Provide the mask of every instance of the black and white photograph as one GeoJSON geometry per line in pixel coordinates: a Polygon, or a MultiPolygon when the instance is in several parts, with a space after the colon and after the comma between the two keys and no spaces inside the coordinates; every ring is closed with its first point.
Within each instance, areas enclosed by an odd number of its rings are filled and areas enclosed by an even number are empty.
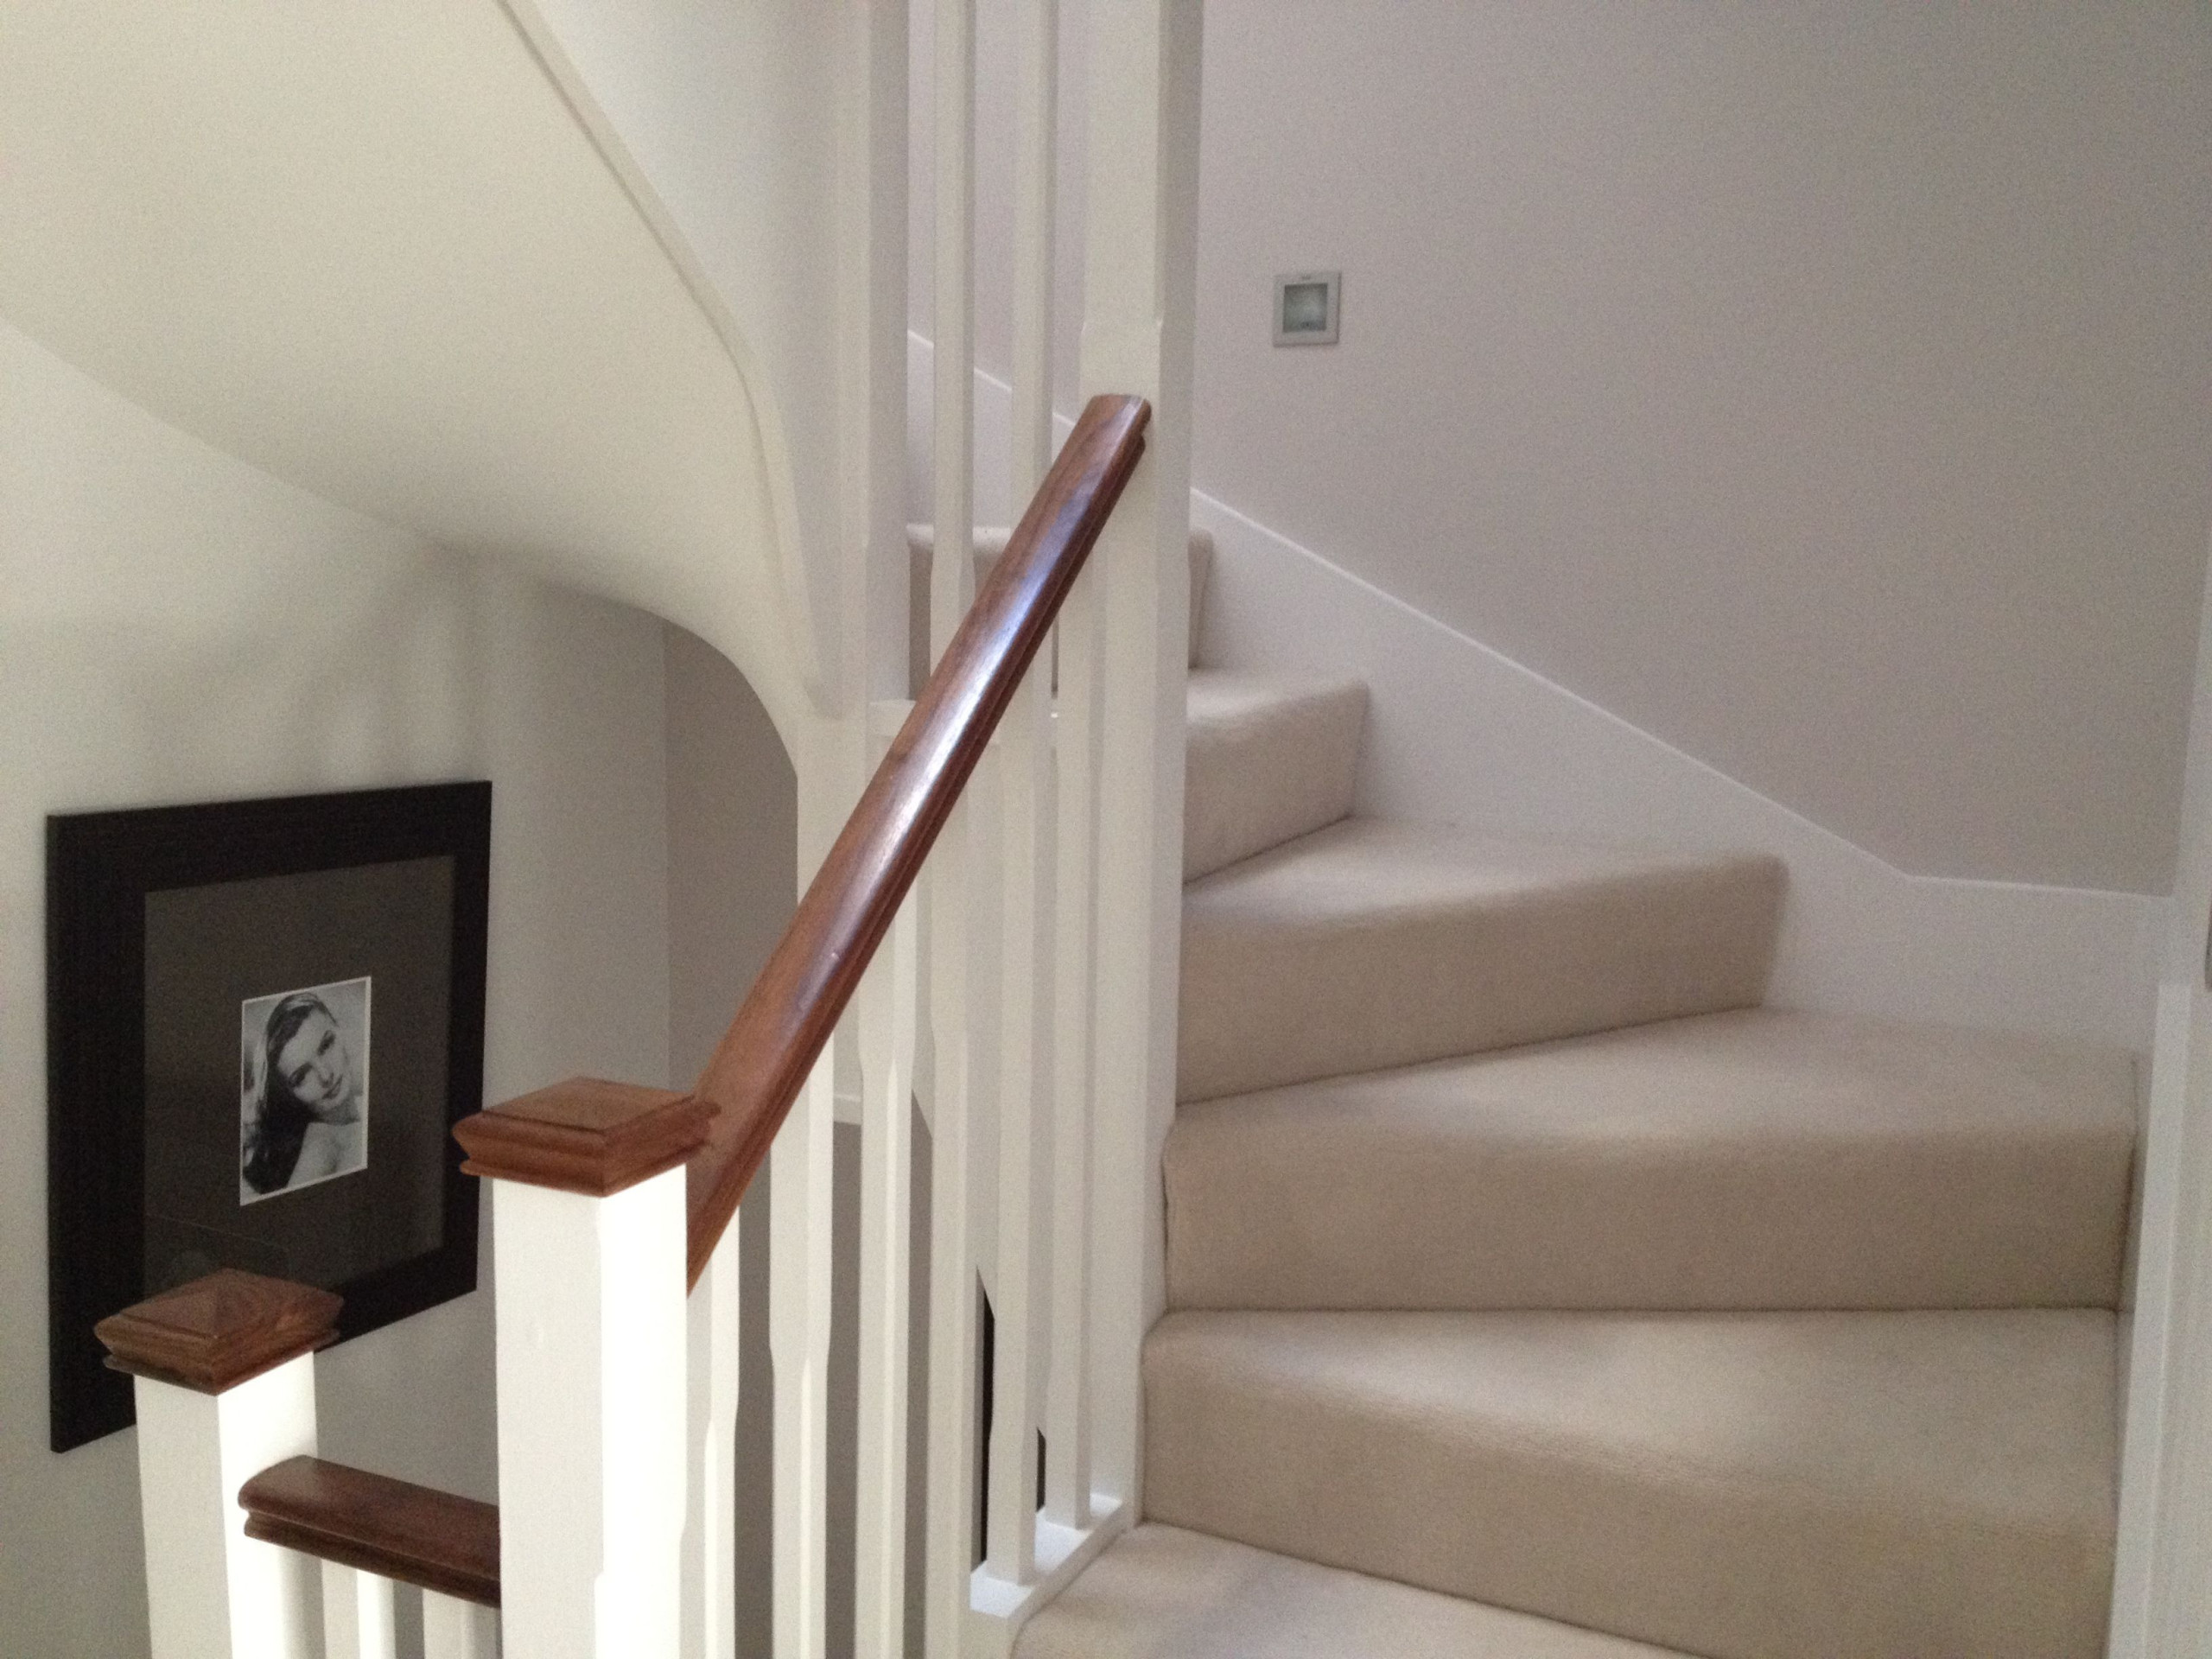
{"type": "Polygon", "coordinates": [[[227,1267],[336,1292],[341,1339],[412,1315],[474,1287],[478,1183],[463,1173],[451,1126],[481,1105],[491,787],[464,783],[60,816],[48,820],[49,1290],[52,1444],[61,1451],[130,1424],[134,1408],[128,1378],[107,1369],[92,1327],[108,1313],[227,1267]]]}
{"type": "Polygon", "coordinates": [[[244,1205],[361,1172],[368,1166],[372,980],[366,976],[246,999],[241,1005],[240,1202],[244,1205]]]}

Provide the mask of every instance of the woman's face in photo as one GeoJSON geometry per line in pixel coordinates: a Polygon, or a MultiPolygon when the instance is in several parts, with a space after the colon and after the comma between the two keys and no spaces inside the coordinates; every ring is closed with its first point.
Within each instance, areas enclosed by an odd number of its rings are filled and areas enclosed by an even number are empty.
{"type": "Polygon", "coordinates": [[[331,1018],[320,1012],[311,1012],[283,1047],[275,1060],[276,1072],[295,1099],[318,1118],[343,1104],[351,1091],[350,1058],[346,1043],[331,1018]]]}

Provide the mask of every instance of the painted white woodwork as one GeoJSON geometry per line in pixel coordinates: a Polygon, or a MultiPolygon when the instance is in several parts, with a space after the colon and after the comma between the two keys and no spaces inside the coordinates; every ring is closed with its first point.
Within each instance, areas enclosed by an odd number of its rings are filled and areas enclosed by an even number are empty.
{"type": "Polygon", "coordinates": [[[931,660],[939,658],[973,595],[973,565],[966,552],[973,539],[972,412],[975,54],[976,0],[937,0],[934,37],[935,227],[934,262],[936,353],[933,366],[935,446],[933,512],[937,552],[931,575],[931,660]]]}
{"type": "Polygon", "coordinates": [[[1173,1114],[1179,934],[1184,710],[1188,622],[1187,552],[1201,6],[1198,0],[1133,0],[1090,10],[1085,308],[1081,367],[1083,392],[1138,392],[1154,406],[1146,453],[1095,553],[1103,574],[1103,770],[1113,804],[1102,825],[1098,868],[1097,1098],[1094,1211],[1096,1482],[1119,1499],[1138,1497],[1139,1342],[1164,1304],[1159,1153],[1173,1114]]]}
{"type": "Polygon", "coordinates": [[[391,1580],[326,1560],[321,1564],[322,1607],[325,1659],[397,1659],[396,1586],[391,1580]]]}
{"type": "Polygon", "coordinates": [[[1003,715],[998,738],[1002,837],[996,873],[1002,897],[1002,991],[997,1118],[994,1370],[985,1570],[1013,1585],[1027,1585],[1034,1575],[1038,1447],[1049,1344],[1049,1272],[1052,1237],[1048,1207],[1052,1109],[1053,836],[1050,663],[1040,652],[1003,715]]]}
{"type": "MultiPolygon", "coordinates": [[[[276,10],[207,0],[84,2],[13,10],[1,63],[0,311],[59,354],[177,426],[296,485],[456,550],[498,552],[576,588],[641,605],[708,638],[741,668],[791,742],[821,677],[783,418],[745,335],[530,0],[460,6],[413,0],[361,8],[327,1],[276,10]]],[[[818,210],[749,184],[766,236],[818,210]]]]}
{"type": "Polygon", "coordinates": [[[679,1166],[603,1198],[493,1179],[503,1631],[509,1650],[543,1659],[673,1659],[680,1649],[682,1555],[686,1507],[687,1406],[684,1173],[679,1166]]]}
{"type": "Polygon", "coordinates": [[[2145,1134],[2133,1314],[2130,1325],[2110,1654],[2113,1659],[2201,1659],[2212,1642],[2212,590],[2208,590],[2201,616],[2176,893],[2167,912],[2145,1134]]]}
{"type": "Polygon", "coordinates": [[[1026,1623],[1078,1576],[1131,1522],[1131,1507],[1103,1492],[1092,1495],[1096,1521],[1086,1529],[1068,1528],[1041,1519],[1037,1529],[1035,1571],[1028,1585],[1016,1585],[982,1566],[974,1570],[970,1585],[971,1603],[964,1659],[1007,1659],[1026,1623]]]}
{"type": "Polygon", "coordinates": [[[1091,1522],[1091,1150],[1095,1111],[1096,883],[1099,830],[1101,580],[1093,566],[1082,572],[1064,605],[1056,635],[1058,681],[1054,718],[1056,809],[1053,1001],[1052,1338],[1046,1411],[1046,1522],[1081,1531],[1091,1522]]]}
{"type": "Polygon", "coordinates": [[[909,572],[905,550],[906,466],[909,41],[907,0],[867,0],[843,9],[844,16],[840,231],[840,393],[843,464],[841,554],[853,564],[866,613],[860,627],[862,696],[871,698],[906,695],[909,572]]]}
{"type": "Polygon", "coordinates": [[[139,1472],[152,1659],[310,1659],[319,1647],[315,1614],[317,1563],[302,1554],[247,1538],[237,1494],[247,1479],[276,1462],[317,1450],[313,1356],[308,1354],[213,1395],[142,1376],[135,1379],[139,1472]]]}
{"type": "Polygon", "coordinates": [[[1019,32],[1014,157],[1014,199],[1012,442],[1010,448],[1010,493],[1015,504],[1027,504],[1043,480],[1056,448],[1052,372],[1058,31],[1058,0],[1021,0],[1014,24],[1019,32]]]}
{"type": "Polygon", "coordinates": [[[855,1651],[858,1659],[900,1659],[904,1647],[906,1611],[908,1386],[911,1340],[911,1204],[913,1168],[912,1120],[917,1033],[922,995],[918,895],[909,894],[861,985],[860,1019],[864,1099],[861,1145],[858,1408],[856,1440],[855,1651]]]}
{"type": "Polygon", "coordinates": [[[927,1659],[957,1659],[966,1605],[969,1541],[973,1535],[974,1395],[976,1367],[977,1313],[970,1239],[969,1043],[964,1027],[966,977],[958,880],[949,869],[967,832],[968,807],[957,807],[931,865],[931,999],[936,1027],[931,1136],[931,1283],[929,1302],[926,1487],[925,1653],[927,1659]]]}
{"type": "Polygon", "coordinates": [[[833,1042],[818,1060],[771,1149],[770,1348],[774,1374],[774,1641],[778,1659],[822,1659],[827,1643],[828,1369],[832,1308],[836,1046],[833,1042]]]}
{"type": "Polygon", "coordinates": [[[423,1596],[423,1659],[497,1659],[499,1653],[499,1615],[496,1610],[427,1590],[423,1596]]]}
{"type": "Polygon", "coordinates": [[[736,1437],[740,1386],[740,1334],[739,1224],[734,1217],[688,1298],[686,1351],[688,1403],[686,1522],[683,1549],[682,1650],[685,1659],[734,1659],[736,1648],[735,1568],[736,1437]]]}

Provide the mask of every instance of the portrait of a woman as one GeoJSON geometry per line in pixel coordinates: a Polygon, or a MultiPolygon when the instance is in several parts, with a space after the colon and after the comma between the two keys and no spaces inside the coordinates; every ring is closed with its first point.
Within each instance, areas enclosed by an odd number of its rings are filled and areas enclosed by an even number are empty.
{"type": "Polygon", "coordinates": [[[251,1000],[242,1008],[241,1204],[365,1169],[367,1160],[367,1047],[369,981],[364,979],[251,1000]]]}

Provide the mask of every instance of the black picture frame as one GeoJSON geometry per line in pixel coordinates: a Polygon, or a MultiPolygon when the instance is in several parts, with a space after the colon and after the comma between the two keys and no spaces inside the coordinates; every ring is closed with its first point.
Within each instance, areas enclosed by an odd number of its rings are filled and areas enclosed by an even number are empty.
{"type": "Polygon", "coordinates": [[[476,1287],[478,1182],[462,1173],[451,1126],[481,1107],[492,785],[473,782],[49,817],[48,822],[48,1262],[51,1445],[62,1452],[133,1423],[131,1379],[108,1369],[92,1326],[179,1277],[227,1265],[316,1283],[343,1295],[340,1340],[381,1327],[476,1287]],[[313,988],[359,1020],[358,1158],[312,1184],[288,1172],[267,1194],[250,1185],[241,1162],[267,1082],[252,1086],[251,1023],[266,1006],[313,988]],[[367,1024],[372,983],[378,1024],[367,1024]]]}

